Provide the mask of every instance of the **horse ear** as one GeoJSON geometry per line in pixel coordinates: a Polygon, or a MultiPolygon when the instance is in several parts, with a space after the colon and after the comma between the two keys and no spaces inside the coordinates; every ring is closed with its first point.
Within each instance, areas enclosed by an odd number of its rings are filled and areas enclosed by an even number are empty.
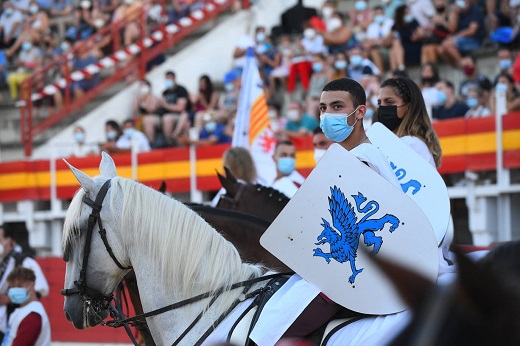
{"type": "Polygon", "coordinates": [[[412,308],[417,308],[423,300],[431,291],[435,284],[418,273],[410,269],[404,267],[386,258],[382,258],[381,256],[371,256],[371,258],[392,282],[403,300],[412,308]]]}
{"type": "Polygon", "coordinates": [[[67,164],[78,181],[83,189],[88,193],[89,191],[93,191],[95,186],[93,179],[86,174],[76,168],[70,164],[64,159],[62,160],[67,164]]]}
{"type": "Polygon", "coordinates": [[[236,184],[237,182],[237,180],[233,175],[228,167],[224,167],[225,172],[226,176],[226,178],[232,182],[232,183],[236,184]]]}
{"type": "Polygon", "coordinates": [[[114,162],[110,155],[106,152],[102,150],[102,159],[99,168],[101,175],[105,177],[112,178],[116,177],[117,175],[116,167],[114,162]]]}
{"type": "MultiPolygon", "coordinates": [[[[220,182],[222,186],[226,191],[228,194],[231,193],[235,190],[235,185],[231,180],[226,177],[222,176],[217,170],[217,175],[220,182]]],[[[225,170],[227,171],[227,169],[225,166],[225,170]]],[[[235,182],[236,184],[236,179],[235,182]]]]}

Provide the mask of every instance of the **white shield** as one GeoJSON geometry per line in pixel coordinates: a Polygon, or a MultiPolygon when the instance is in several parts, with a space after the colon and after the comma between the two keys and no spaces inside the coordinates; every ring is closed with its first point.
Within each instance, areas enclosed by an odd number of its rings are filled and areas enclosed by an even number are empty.
{"type": "Polygon", "coordinates": [[[431,166],[428,162],[384,126],[380,123],[374,123],[366,133],[372,143],[382,151],[389,161],[405,193],[421,208],[428,218],[436,235],[437,243],[440,244],[446,233],[450,215],[450,201],[446,185],[437,170],[431,166]]]}
{"type": "Polygon", "coordinates": [[[366,314],[386,314],[399,312],[407,308],[387,278],[370,258],[370,251],[380,250],[374,255],[388,258],[435,281],[438,273],[438,253],[436,240],[430,224],[421,209],[408,197],[339,145],[333,144],[326,153],[295,195],[259,240],[263,246],[306,280],[318,288],[331,299],[349,309],[366,314]]]}

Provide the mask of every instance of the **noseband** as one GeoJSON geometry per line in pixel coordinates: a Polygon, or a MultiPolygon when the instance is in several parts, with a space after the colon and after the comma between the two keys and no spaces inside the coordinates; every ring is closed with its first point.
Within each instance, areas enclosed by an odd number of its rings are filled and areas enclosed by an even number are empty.
{"type": "Polygon", "coordinates": [[[99,226],[99,233],[107,251],[114,262],[120,269],[124,270],[131,269],[131,267],[124,267],[116,258],[108,242],[106,235],[106,231],[103,227],[100,213],[103,201],[111,185],[111,181],[109,178],[103,185],[99,191],[94,202],[85,195],[82,201],[93,209],[89,217],[88,222],[88,226],[84,250],[82,266],[78,280],[74,281],[74,288],[64,289],[59,292],[63,295],[68,296],[78,294],[89,304],[96,301],[98,306],[103,300],[108,305],[113,298],[111,295],[107,295],[92,288],[88,287],[86,273],[91,246],[92,235],[96,222],[99,226]]]}

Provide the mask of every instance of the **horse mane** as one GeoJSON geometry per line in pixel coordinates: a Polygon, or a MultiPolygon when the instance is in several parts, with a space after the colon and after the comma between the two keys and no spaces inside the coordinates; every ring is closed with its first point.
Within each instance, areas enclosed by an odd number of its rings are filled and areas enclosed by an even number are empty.
{"type": "Polygon", "coordinates": [[[62,242],[62,247],[64,255],[67,256],[69,251],[70,243],[75,239],[79,233],[80,229],[80,216],[85,192],[83,188],[80,188],[75,194],[67,210],[66,217],[64,221],[63,229],[62,242]]]}
{"type": "MultiPolygon", "coordinates": [[[[133,229],[128,235],[133,237],[132,243],[140,245],[148,255],[154,257],[161,270],[161,279],[164,287],[172,287],[172,283],[176,283],[173,294],[180,296],[192,296],[198,293],[197,287],[204,287],[203,291],[214,291],[240,281],[261,275],[265,269],[261,266],[242,263],[241,259],[235,247],[226,240],[196,213],[181,202],[157,192],[151,188],[128,179],[117,177],[112,179],[112,190],[110,202],[113,206],[119,198],[123,197],[123,208],[120,225],[122,230],[133,229]],[[115,192],[116,188],[122,190],[122,194],[115,192]]],[[[221,300],[221,306],[228,306],[240,294],[240,290],[236,290],[236,295],[227,301],[221,300]]]]}

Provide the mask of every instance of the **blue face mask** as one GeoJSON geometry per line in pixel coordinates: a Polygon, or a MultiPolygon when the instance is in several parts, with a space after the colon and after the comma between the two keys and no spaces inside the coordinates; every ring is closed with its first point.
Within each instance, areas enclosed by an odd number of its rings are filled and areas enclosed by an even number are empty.
{"type": "Polygon", "coordinates": [[[215,121],[211,121],[205,124],[205,130],[209,133],[211,133],[215,131],[217,127],[217,123],[215,121]]]}
{"type": "Polygon", "coordinates": [[[74,134],[75,141],[80,143],[84,142],[85,137],[83,133],[79,132],[74,134]]]}
{"type": "Polygon", "coordinates": [[[407,23],[411,23],[414,19],[413,15],[409,14],[406,14],[403,19],[405,19],[403,20],[407,23]]]}
{"type": "Polygon", "coordinates": [[[283,157],[278,159],[277,167],[280,172],[285,175],[289,175],[290,174],[294,171],[295,167],[295,158],[289,157],[283,157]]]}
{"type": "Polygon", "coordinates": [[[474,108],[478,106],[478,100],[479,99],[471,97],[473,98],[468,98],[466,102],[466,103],[469,108],[474,108]]]}
{"type": "Polygon", "coordinates": [[[21,48],[23,51],[27,51],[31,49],[32,45],[32,43],[30,42],[23,42],[21,46],[21,48]]]}
{"type": "Polygon", "coordinates": [[[124,130],[124,135],[129,138],[131,138],[134,133],[135,133],[135,129],[131,128],[128,128],[124,130]]]}
{"type": "Polygon", "coordinates": [[[344,141],[352,132],[356,122],[357,122],[357,118],[353,125],[349,125],[347,121],[348,117],[355,113],[358,108],[356,108],[353,112],[349,114],[335,113],[325,113],[320,116],[320,127],[324,133],[327,138],[335,142],[339,143],[344,141]]]}
{"type": "Polygon", "coordinates": [[[318,62],[314,62],[316,63],[313,63],[312,68],[313,66],[313,71],[316,72],[321,72],[323,70],[323,66],[322,63],[318,62]]]}
{"type": "Polygon", "coordinates": [[[376,15],[374,18],[374,22],[378,24],[379,24],[383,23],[385,19],[384,15],[376,15]]]}
{"type": "Polygon", "coordinates": [[[360,12],[365,10],[367,7],[367,3],[364,1],[356,1],[355,4],[355,9],[360,12]]]}
{"type": "Polygon", "coordinates": [[[495,87],[495,90],[498,91],[507,91],[508,89],[508,85],[504,83],[497,83],[495,87]]]}
{"type": "Polygon", "coordinates": [[[440,105],[444,105],[445,104],[447,100],[447,96],[444,92],[440,91],[438,91],[437,96],[438,102],[440,105]]]}
{"type": "Polygon", "coordinates": [[[107,134],[107,138],[110,140],[112,140],[116,138],[117,136],[117,132],[112,130],[110,131],[108,131],[107,134]]]}
{"type": "Polygon", "coordinates": [[[512,65],[512,61],[509,59],[502,59],[500,60],[499,61],[499,65],[501,70],[506,70],[510,69],[512,65]]]}
{"type": "Polygon", "coordinates": [[[347,65],[347,62],[344,60],[337,60],[334,64],[335,68],[339,70],[345,69],[347,65]]]}
{"type": "Polygon", "coordinates": [[[358,55],[353,55],[350,57],[350,61],[353,66],[357,66],[356,67],[361,65],[363,59],[362,56],[358,55]]]}
{"type": "Polygon", "coordinates": [[[256,34],[256,38],[257,42],[263,42],[265,40],[266,36],[266,34],[262,32],[260,32],[256,34]]]}
{"type": "Polygon", "coordinates": [[[167,89],[171,89],[173,88],[175,84],[173,80],[168,79],[166,80],[165,81],[165,86],[167,89]]]}
{"type": "Polygon", "coordinates": [[[224,84],[224,86],[225,90],[229,92],[233,90],[234,88],[233,84],[231,83],[228,83],[224,84]]]}
{"type": "Polygon", "coordinates": [[[11,302],[15,304],[22,304],[28,301],[29,299],[29,295],[27,289],[23,287],[13,287],[8,289],[8,296],[11,302]]]}

